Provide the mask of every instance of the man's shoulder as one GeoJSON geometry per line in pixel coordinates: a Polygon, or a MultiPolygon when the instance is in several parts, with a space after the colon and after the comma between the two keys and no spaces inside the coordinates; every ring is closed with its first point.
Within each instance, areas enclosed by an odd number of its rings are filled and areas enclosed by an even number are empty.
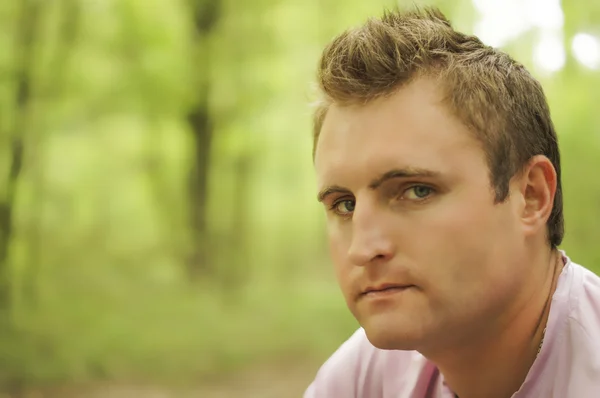
{"type": "Polygon", "coordinates": [[[572,263],[578,274],[577,289],[572,294],[571,309],[570,318],[575,320],[584,328],[594,335],[595,340],[600,341],[600,276],[586,268],[576,263],[572,263]]]}
{"type": "Polygon", "coordinates": [[[557,317],[556,344],[548,353],[553,359],[549,362],[554,372],[547,373],[552,380],[546,380],[552,387],[554,392],[566,397],[598,397],[600,392],[600,383],[597,377],[600,371],[600,277],[582,265],[571,262],[570,267],[565,274],[568,282],[562,296],[554,299],[559,303],[565,304],[564,308],[566,317],[557,317]]]}
{"type": "Polygon", "coordinates": [[[351,337],[346,340],[322,366],[319,370],[314,381],[307,391],[304,397],[328,397],[333,396],[356,397],[380,397],[384,396],[383,390],[389,382],[397,383],[401,381],[402,377],[410,369],[423,366],[426,360],[416,351],[382,350],[377,348],[370,343],[364,330],[360,327],[351,337]]]}

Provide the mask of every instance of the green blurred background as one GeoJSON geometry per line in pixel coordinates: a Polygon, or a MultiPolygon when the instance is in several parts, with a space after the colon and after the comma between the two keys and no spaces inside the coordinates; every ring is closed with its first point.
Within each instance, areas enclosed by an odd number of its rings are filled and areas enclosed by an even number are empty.
{"type": "MultiPolygon", "coordinates": [[[[0,387],[6,397],[299,397],[320,365],[357,326],[345,307],[331,271],[311,163],[311,107],[315,67],[322,47],[336,34],[382,12],[384,6],[409,6],[412,2],[372,0],[0,0],[0,387]]],[[[501,47],[529,67],[545,86],[562,147],[567,233],[563,248],[575,261],[600,272],[600,98],[600,0],[556,0],[443,0],[420,3],[439,6],[460,30],[476,33],[488,44],[501,47]]]]}

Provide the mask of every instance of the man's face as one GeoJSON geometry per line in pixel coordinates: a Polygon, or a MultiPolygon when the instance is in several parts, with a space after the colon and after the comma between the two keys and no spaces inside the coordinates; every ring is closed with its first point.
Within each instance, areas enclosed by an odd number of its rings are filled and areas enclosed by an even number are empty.
{"type": "Polygon", "coordinates": [[[343,107],[332,105],[324,121],[315,156],[315,165],[320,196],[326,209],[329,241],[337,278],[349,308],[376,347],[394,349],[426,349],[464,342],[496,322],[519,290],[520,278],[525,271],[519,259],[524,249],[524,236],[519,222],[518,195],[510,195],[508,200],[496,205],[483,149],[469,131],[442,105],[440,93],[432,80],[419,79],[402,88],[391,97],[377,100],[363,106],[343,107]]]}

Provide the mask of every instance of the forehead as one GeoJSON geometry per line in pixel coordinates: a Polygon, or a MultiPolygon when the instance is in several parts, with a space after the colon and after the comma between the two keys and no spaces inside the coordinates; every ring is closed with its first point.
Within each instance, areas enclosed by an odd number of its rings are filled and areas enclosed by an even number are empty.
{"type": "Polygon", "coordinates": [[[333,104],[328,111],[323,124],[315,154],[315,166],[319,184],[338,183],[337,179],[351,177],[355,179],[364,176],[371,179],[374,174],[382,173],[392,168],[416,168],[427,169],[445,174],[466,171],[477,163],[481,166],[486,164],[481,146],[464,124],[452,115],[441,101],[440,91],[433,80],[419,79],[405,86],[389,97],[378,99],[361,106],[341,106],[333,104]]]}

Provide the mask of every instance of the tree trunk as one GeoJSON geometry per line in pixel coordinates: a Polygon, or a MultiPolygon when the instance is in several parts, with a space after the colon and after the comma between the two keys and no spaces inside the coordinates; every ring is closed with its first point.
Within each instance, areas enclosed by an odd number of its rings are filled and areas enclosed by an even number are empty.
{"type": "Polygon", "coordinates": [[[208,274],[212,273],[207,253],[208,245],[207,210],[208,188],[208,175],[210,166],[209,161],[211,142],[211,128],[209,115],[206,109],[198,108],[188,115],[188,120],[192,129],[194,140],[193,164],[190,173],[189,188],[190,192],[191,220],[191,226],[193,237],[193,254],[189,266],[190,275],[194,277],[200,274],[208,274]]]}
{"type": "Polygon", "coordinates": [[[14,214],[17,187],[23,164],[23,136],[28,123],[28,113],[31,95],[31,71],[34,66],[33,58],[35,31],[38,25],[40,3],[32,0],[21,0],[20,21],[16,38],[16,45],[18,54],[15,68],[16,86],[15,112],[16,116],[12,129],[8,132],[9,144],[9,171],[7,184],[6,195],[0,202],[0,307],[5,317],[11,306],[11,275],[8,262],[10,245],[13,234],[14,214]]]}
{"type": "MultiPolygon", "coordinates": [[[[193,279],[203,275],[214,274],[208,254],[207,202],[208,196],[208,177],[210,169],[210,156],[212,136],[212,123],[209,108],[209,95],[210,87],[208,74],[210,70],[209,49],[205,47],[201,61],[205,67],[205,73],[200,77],[199,86],[200,98],[196,103],[195,107],[188,112],[187,119],[192,132],[193,144],[193,155],[191,168],[189,176],[189,192],[192,241],[193,250],[188,265],[189,276],[193,279]]],[[[218,19],[220,3],[216,0],[197,3],[194,9],[194,24],[199,45],[206,45],[209,37],[218,19]]]]}

